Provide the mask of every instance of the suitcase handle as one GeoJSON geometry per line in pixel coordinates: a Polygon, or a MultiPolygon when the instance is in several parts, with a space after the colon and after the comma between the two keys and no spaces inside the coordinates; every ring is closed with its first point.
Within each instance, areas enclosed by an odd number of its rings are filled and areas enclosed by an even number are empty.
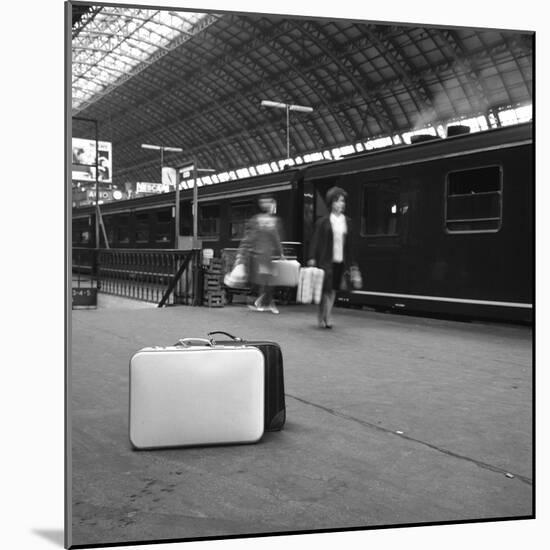
{"type": "Polygon", "coordinates": [[[243,339],[230,334],[224,331],[214,331],[207,333],[207,336],[211,337],[212,335],[219,334],[227,336],[233,340],[235,341],[242,342],[243,342],[243,339]]]}
{"type": "Polygon", "coordinates": [[[182,338],[174,345],[178,346],[189,347],[194,345],[198,346],[203,345],[207,346],[212,347],[213,344],[211,340],[200,338],[182,338]]]}

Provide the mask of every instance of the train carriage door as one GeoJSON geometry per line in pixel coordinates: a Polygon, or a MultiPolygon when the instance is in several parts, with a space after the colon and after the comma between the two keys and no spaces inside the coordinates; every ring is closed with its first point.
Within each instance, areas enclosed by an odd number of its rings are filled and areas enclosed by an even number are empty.
{"type": "Polygon", "coordinates": [[[407,216],[407,207],[401,195],[400,183],[397,178],[382,179],[374,178],[367,180],[363,179],[361,183],[361,209],[359,231],[356,247],[357,253],[357,261],[361,270],[365,275],[365,287],[360,293],[366,297],[370,296],[369,292],[386,293],[394,291],[398,288],[403,239],[403,218],[407,216]]]}

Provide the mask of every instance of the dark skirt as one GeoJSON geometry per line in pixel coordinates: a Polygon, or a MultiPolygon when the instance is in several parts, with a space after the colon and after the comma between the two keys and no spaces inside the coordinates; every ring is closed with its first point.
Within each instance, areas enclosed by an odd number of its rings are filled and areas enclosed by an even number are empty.
{"type": "Polygon", "coordinates": [[[344,263],[333,263],[329,266],[323,268],[325,272],[323,283],[323,292],[328,293],[332,291],[336,291],[341,289],[341,285],[344,272],[344,263]]]}
{"type": "Polygon", "coordinates": [[[344,263],[333,263],[332,269],[333,273],[332,278],[332,290],[340,290],[343,276],[344,272],[344,263]]]}

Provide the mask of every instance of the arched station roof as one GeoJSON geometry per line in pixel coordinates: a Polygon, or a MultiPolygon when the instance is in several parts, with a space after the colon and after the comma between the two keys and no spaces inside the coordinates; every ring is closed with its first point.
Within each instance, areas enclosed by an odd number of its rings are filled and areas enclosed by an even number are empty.
{"type": "MultiPolygon", "coordinates": [[[[159,181],[159,152],[143,149],[141,143],[183,148],[184,153],[165,152],[165,164],[176,165],[195,157],[198,164],[221,172],[286,158],[286,111],[260,106],[262,100],[310,106],[312,113],[290,112],[290,157],[419,129],[429,124],[443,124],[479,115],[498,121],[499,110],[531,104],[533,92],[533,33],[515,31],[371,23],[352,20],[235,13],[194,13],[187,10],[160,10],[80,4],[73,4],[72,51],[72,115],[99,121],[99,139],[113,142],[113,182],[159,181]]],[[[73,120],[73,137],[94,138],[89,125],[73,120]]]]}

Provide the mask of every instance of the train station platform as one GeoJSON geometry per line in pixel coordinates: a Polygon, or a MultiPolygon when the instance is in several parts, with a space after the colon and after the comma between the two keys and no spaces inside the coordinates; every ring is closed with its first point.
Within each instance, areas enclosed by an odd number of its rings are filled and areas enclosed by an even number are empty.
{"type": "Polygon", "coordinates": [[[532,429],[532,328],[524,326],[484,323],[469,323],[336,308],[333,330],[316,328],[314,306],[282,305],[280,315],[250,311],[242,303],[220,308],[178,306],[166,308],[100,294],[98,308],[72,311],[72,366],[71,397],[73,540],[75,545],[272,533],[454,521],[529,517],[533,514],[532,429]],[[270,339],[280,343],[284,356],[287,423],[281,432],[267,433],[258,444],[146,451],[133,451],[128,438],[128,366],[131,355],[143,346],[170,345],[183,337],[203,337],[211,330],[223,330],[249,339],[270,339]]]}

